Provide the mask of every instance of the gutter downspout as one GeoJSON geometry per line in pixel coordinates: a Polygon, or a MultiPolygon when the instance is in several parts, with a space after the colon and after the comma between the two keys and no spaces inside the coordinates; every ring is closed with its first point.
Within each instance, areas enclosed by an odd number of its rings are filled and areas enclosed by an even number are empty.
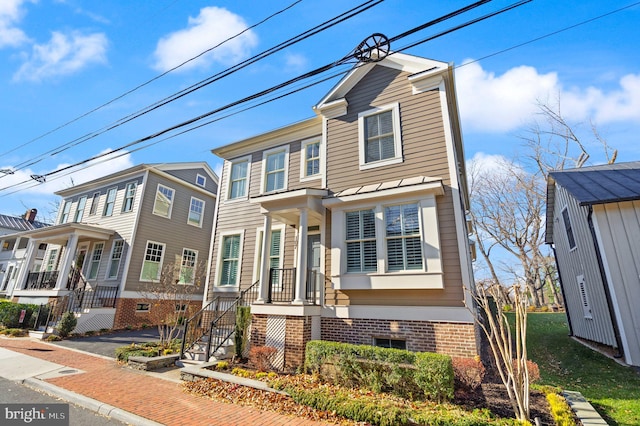
{"type": "Polygon", "coordinates": [[[595,230],[592,217],[593,213],[593,209],[592,205],[589,205],[589,210],[587,218],[588,224],[592,238],[596,255],[598,266],[603,284],[607,304],[616,342],[618,347],[618,352],[613,356],[620,359],[623,355],[623,349],[619,326],[615,317],[613,303],[609,287],[608,280],[607,280],[599,246],[598,244],[595,230]]]}
{"type": "MultiPolygon", "coordinates": [[[[565,311],[567,308],[566,303],[567,299],[566,296],[563,282],[559,264],[555,247],[553,244],[549,244],[552,250],[554,257],[556,265],[558,275],[558,279],[563,299],[565,303],[565,311]]],[[[566,314],[569,331],[569,336],[574,336],[570,315],[566,314]]]]}

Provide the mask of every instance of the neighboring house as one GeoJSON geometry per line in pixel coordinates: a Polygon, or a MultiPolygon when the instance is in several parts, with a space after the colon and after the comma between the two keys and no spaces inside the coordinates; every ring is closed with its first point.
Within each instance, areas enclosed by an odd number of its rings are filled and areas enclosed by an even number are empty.
{"type": "Polygon", "coordinates": [[[640,161],[551,172],[548,179],[546,243],[553,245],[564,295],[571,335],[613,348],[629,365],[640,366],[640,263],[640,161]]]}
{"type": "MultiPolygon", "coordinates": [[[[12,293],[18,273],[23,266],[26,253],[26,249],[29,241],[29,237],[5,236],[22,231],[39,229],[50,225],[35,220],[37,213],[37,209],[30,209],[21,217],[17,217],[0,214],[0,298],[5,297],[12,293]]],[[[38,246],[33,259],[33,268],[39,270],[43,260],[46,244],[42,244],[38,246]]]]}
{"type": "MultiPolygon", "coordinates": [[[[150,310],[162,308],[150,305],[140,293],[158,281],[165,268],[176,268],[176,280],[191,286],[189,275],[199,263],[205,263],[208,258],[213,224],[218,178],[205,162],[187,163],[143,164],[56,192],[62,198],[55,226],[13,234],[30,239],[27,249],[26,267],[21,269],[12,296],[14,300],[27,303],[46,303],[56,298],[67,296],[83,305],[76,332],[150,324],[150,310]],[[35,249],[43,243],[47,244],[43,267],[39,269],[35,268],[35,249]]],[[[203,285],[193,297],[192,303],[198,307],[202,304],[203,285]]]]}
{"type": "Polygon", "coordinates": [[[456,356],[473,356],[478,353],[473,314],[464,306],[473,282],[465,213],[468,208],[464,158],[451,64],[395,53],[379,62],[356,65],[314,108],[316,117],[211,150],[224,160],[207,299],[213,300],[256,285],[258,298],[252,303],[251,345],[277,347],[279,367],[292,368],[302,363],[306,341],[317,339],[446,353],[456,356]]]}

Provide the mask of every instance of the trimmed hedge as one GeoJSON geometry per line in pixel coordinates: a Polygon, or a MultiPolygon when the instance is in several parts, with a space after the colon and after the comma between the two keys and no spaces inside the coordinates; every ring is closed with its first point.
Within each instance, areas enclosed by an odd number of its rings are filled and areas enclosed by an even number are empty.
{"type": "Polygon", "coordinates": [[[451,358],[446,355],[424,352],[411,352],[406,350],[383,348],[367,345],[356,345],[343,343],[322,341],[309,341],[306,346],[305,363],[305,371],[322,375],[324,379],[332,380],[338,384],[355,387],[365,387],[375,392],[389,392],[405,398],[416,399],[422,397],[439,402],[452,399],[454,392],[454,376],[451,358]]]}
{"type": "Polygon", "coordinates": [[[4,300],[0,302],[0,325],[1,325],[7,328],[32,328],[35,320],[34,312],[38,311],[39,305],[16,303],[4,300]],[[22,323],[19,322],[20,315],[22,310],[25,310],[25,316],[22,323]]]}

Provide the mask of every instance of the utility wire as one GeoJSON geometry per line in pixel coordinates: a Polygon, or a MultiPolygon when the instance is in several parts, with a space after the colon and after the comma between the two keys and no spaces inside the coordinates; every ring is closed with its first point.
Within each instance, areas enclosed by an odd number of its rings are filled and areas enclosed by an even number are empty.
{"type": "MultiPolygon", "coordinates": [[[[262,91],[223,106],[193,118],[134,141],[115,149],[84,160],[64,167],[42,175],[33,175],[32,178],[37,181],[41,182],[45,181],[47,177],[72,169],[97,159],[145,142],[166,134],[178,129],[195,123],[203,119],[228,109],[267,95],[275,91],[308,78],[315,76],[339,65],[346,64],[353,60],[354,50],[347,55],[340,59],[332,63],[328,64],[262,91]]],[[[512,8],[505,8],[486,16],[494,16],[499,13],[502,13],[512,8]]],[[[486,3],[486,1],[480,1],[475,3],[476,7],[486,3]]],[[[445,15],[452,17],[460,13],[455,12],[445,15]]],[[[413,32],[409,31],[404,33],[405,37],[413,32]]],[[[7,189],[13,186],[1,188],[0,191],[7,189]]],[[[434,23],[443,22],[439,18],[434,23]]],[[[470,10],[466,6],[463,10],[470,10]]],[[[442,33],[442,35],[449,33],[450,31],[442,33]]],[[[525,4],[522,1],[516,4],[525,4]]],[[[424,25],[419,28],[425,29],[424,25]]]]}
{"type": "Polygon", "coordinates": [[[339,15],[258,54],[182,90],[136,112],[118,120],[99,130],[85,135],[44,153],[34,159],[25,161],[15,166],[13,170],[14,172],[36,164],[44,159],[47,154],[54,156],[58,154],[107,132],[191,93],[240,70],[258,61],[314,35],[355,16],[382,2],[384,0],[369,0],[339,15]]]}
{"type": "MultiPolygon", "coordinates": [[[[266,22],[276,16],[283,13],[302,1],[303,0],[296,0],[288,6],[270,15],[258,22],[246,28],[240,32],[224,40],[212,47],[158,75],[145,82],[140,84],[118,96],[80,115],[75,118],[60,125],[26,142],[0,154],[0,158],[19,149],[37,141],[69,125],[74,123],[91,114],[94,113],[144,87],[172,72],[193,61],[228,42],[240,36],[250,30],[266,22]]],[[[48,151],[46,154],[53,151],[48,151]]]]}

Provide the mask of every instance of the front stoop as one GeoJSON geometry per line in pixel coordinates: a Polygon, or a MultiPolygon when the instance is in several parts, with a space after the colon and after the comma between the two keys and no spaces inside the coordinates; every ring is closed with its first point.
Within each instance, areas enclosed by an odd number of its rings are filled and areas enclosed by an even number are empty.
{"type": "Polygon", "coordinates": [[[583,396],[580,392],[570,391],[563,391],[563,395],[569,405],[583,425],[584,426],[608,425],[600,415],[593,407],[583,396]]]}

